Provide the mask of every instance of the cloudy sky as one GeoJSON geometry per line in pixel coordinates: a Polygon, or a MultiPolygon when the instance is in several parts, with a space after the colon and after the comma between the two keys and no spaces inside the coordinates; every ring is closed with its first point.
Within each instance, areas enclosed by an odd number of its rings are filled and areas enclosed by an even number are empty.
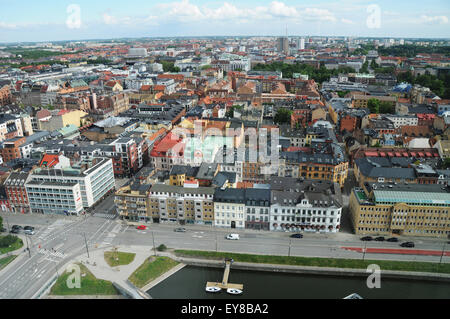
{"type": "Polygon", "coordinates": [[[226,36],[267,35],[285,35],[287,26],[289,36],[325,35],[334,36],[417,37],[450,38],[450,0],[429,0],[425,1],[409,0],[276,0],[229,0],[225,1],[217,0],[119,0],[58,0],[22,1],[0,0],[0,42],[47,41],[130,37],[197,36],[222,35],[226,36]]]}

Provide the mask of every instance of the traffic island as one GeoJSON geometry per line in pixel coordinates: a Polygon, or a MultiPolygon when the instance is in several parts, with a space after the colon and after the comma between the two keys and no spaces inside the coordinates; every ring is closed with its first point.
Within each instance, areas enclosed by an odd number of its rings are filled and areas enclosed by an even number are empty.
{"type": "Polygon", "coordinates": [[[56,282],[53,286],[50,291],[50,296],[101,296],[105,295],[109,296],[118,295],[118,291],[114,288],[113,284],[109,281],[97,279],[83,264],[75,264],[80,267],[81,274],[80,283],[80,288],[69,288],[67,282],[68,279],[71,274],[66,271],[60,276],[58,278],[56,282]]]}
{"type": "Polygon", "coordinates": [[[168,257],[150,257],[129,277],[129,281],[138,288],[142,288],[159,277],[163,275],[179,264],[179,263],[168,257]]]}
{"type": "Polygon", "coordinates": [[[107,263],[110,267],[114,267],[128,265],[134,261],[136,254],[134,253],[128,253],[116,251],[112,251],[110,252],[105,252],[104,254],[104,258],[107,263]]]}
{"type": "Polygon", "coordinates": [[[0,236],[0,255],[17,250],[23,247],[23,241],[19,237],[10,235],[6,235],[8,236],[0,236]]]}
{"type": "Polygon", "coordinates": [[[0,259],[0,271],[4,268],[10,263],[18,256],[16,255],[12,255],[7,257],[1,258],[0,259]]]}

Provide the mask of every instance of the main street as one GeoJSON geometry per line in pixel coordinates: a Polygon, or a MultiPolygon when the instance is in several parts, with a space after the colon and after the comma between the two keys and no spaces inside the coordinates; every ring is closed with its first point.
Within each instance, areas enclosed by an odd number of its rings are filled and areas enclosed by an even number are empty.
{"type": "MultiPolygon", "coordinates": [[[[137,230],[136,226],[126,225],[118,219],[101,218],[89,215],[78,217],[60,217],[41,215],[2,214],[2,218],[8,221],[9,226],[16,224],[21,226],[30,225],[36,227],[36,234],[28,237],[31,242],[31,258],[27,252],[23,252],[14,263],[14,267],[9,267],[0,272],[0,298],[31,298],[59,272],[64,270],[60,268],[81,254],[87,255],[86,242],[89,250],[100,247],[143,246],[148,247],[149,255],[153,253],[153,241],[156,247],[163,244],[171,248],[217,251],[288,256],[328,257],[339,258],[418,261],[437,262],[450,263],[450,256],[435,256],[363,253],[342,249],[342,247],[359,247],[400,248],[399,243],[379,242],[361,242],[358,236],[347,233],[327,234],[305,233],[303,239],[291,239],[289,233],[243,230],[235,230],[215,228],[208,226],[191,225],[183,226],[188,230],[184,233],[174,232],[175,224],[149,224],[147,230],[137,230]],[[225,240],[225,236],[231,232],[240,234],[240,239],[236,241],[225,240]]],[[[423,238],[403,238],[400,240],[413,240],[416,245],[415,249],[434,250],[442,251],[447,245],[446,240],[423,238]]]]}
{"type": "MultiPolygon", "coordinates": [[[[114,233],[119,231],[122,226],[111,220],[87,216],[83,217],[54,219],[46,216],[10,216],[6,217],[15,224],[35,226],[37,231],[34,236],[28,236],[29,242],[31,239],[31,258],[28,252],[22,253],[11,269],[5,270],[0,273],[0,298],[21,298],[26,299],[31,298],[53,277],[57,274],[58,269],[80,254],[87,254],[86,241],[90,250],[100,245],[108,245],[108,241],[114,233]],[[23,223],[19,222],[22,218],[23,223]]],[[[25,248],[28,241],[24,240],[25,248]]]]}

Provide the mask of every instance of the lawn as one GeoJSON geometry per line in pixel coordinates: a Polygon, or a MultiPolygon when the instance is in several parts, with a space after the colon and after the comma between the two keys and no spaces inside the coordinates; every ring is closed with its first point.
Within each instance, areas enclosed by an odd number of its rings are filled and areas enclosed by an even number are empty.
{"type": "Polygon", "coordinates": [[[167,257],[157,257],[155,258],[150,258],[145,261],[129,278],[130,282],[132,282],[136,287],[141,288],[157,278],[179,264],[179,263],[167,257]]]}
{"type": "Polygon", "coordinates": [[[118,252],[113,251],[111,252],[105,252],[104,255],[105,261],[112,267],[131,264],[130,263],[134,261],[135,255],[136,254],[132,253],[118,252]]]}
{"type": "Polygon", "coordinates": [[[67,285],[67,280],[70,274],[67,272],[65,272],[61,275],[59,277],[54,285],[51,289],[50,295],[118,295],[117,291],[114,287],[111,282],[103,280],[97,279],[84,265],[76,264],[80,266],[81,274],[81,288],[69,288],[67,285]],[[85,275],[83,278],[83,273],[85,275]]]}
{"type": "MultiPolygon", "coordinates": [[[[9,252],[14,251],[21,248],[23,245],[23,241],[19,238],[15,236],[14,236],[16,239],[13,243],[6,246],[4,246],[0,245],[0,254],[5,254],[9,252]]],[[[4,239],[9,236],[0,236],[0,241],[4,240],[4,239]]]]}
{"type": "Polygon", "coordinates": [[[299,266],[331,267],[357,269],[367,269],[367,265],[375,264],[379,265],[382,270],[407,271],[421,272],[438,273],[450,273],[450,264],[446,263],[442,264],[426,262],[389,261],[381,260],[370,260],[348,259],[326,258],[297,257],[258,255],[216,252],[184,250],[176,250],[175,253],[177,256],[205,258],[210,259],[216,259],[221,260],[225,258],[231,258],[235,261],[242,262],[268,264],[292,265],[299,266]]]}
{"type": "Polygon", "coordinates": [[[7,257],[1,258],[0,259],[0,270],[1,270],[5,267],[17,257],[17,255],[12,255],[7,257]]]}

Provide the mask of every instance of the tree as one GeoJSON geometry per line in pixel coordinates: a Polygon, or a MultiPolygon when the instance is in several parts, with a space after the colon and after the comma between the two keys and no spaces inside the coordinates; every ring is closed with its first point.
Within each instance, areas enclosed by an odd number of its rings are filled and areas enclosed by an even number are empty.
{"type": "Polygon", "coordinates": [[[376,99],[373,98],[368,100],[368,107],[371,113],[378,114],[380,113],[380,101],[377,99],[376,99]]]}
{"type": "Polygon", "coordinates": [[[367,60],[362,66],[360,70],[360,73],[369,73],[368,66],[369,66],[369,62],[367,60]]]}
{"type": "Polygon", "coordinates": [[[379,105],[379,112],[382,114],[393,114],[395,110],[394,109],[391,103],[387,102],[381,102],[379,105]]]}
{"type": "Polygon", "coordinates": [[[0,217],[0,229],[4,228],[3,227],[3,220],[1,216],[0,217]]]}
{"type": "Polygon", "coordinates": [[[376,60],[372,60],[371,65],[370,63],[370,67],[373,69],[375,69],[379,68],[379,65],[374,61],[376,60]]]}
{"type": "Polygon", "coordinates": [[[292,111],[289,110],[285,108],[281,108],[279,109],[278,109],[277,113],[274,118],[274,122],[278,124],[289,123],[290,124],[292,111]]]}

